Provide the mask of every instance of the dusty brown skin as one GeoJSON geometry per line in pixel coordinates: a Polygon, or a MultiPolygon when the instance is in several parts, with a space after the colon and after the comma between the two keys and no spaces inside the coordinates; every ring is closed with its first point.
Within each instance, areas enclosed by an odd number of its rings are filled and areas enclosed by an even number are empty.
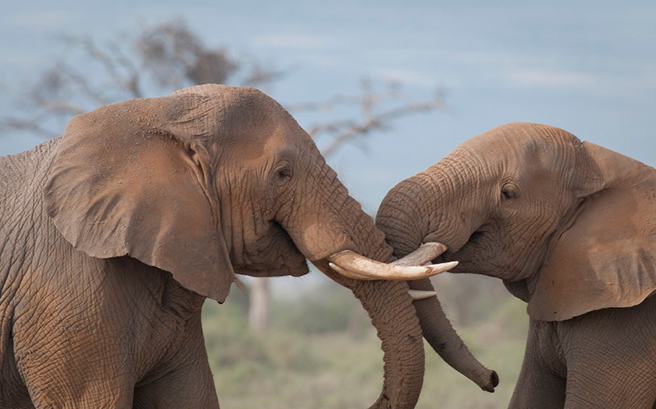
{"type": "Polygon", "coordinates": [[[411,251],[423,241],[439,240],[450,247],[443,259],[456,258],[460,263],[452,272],[482,274],[502,278],[511,293],[527,302],[531,322],[523,366],[510,406],[516,408],[598,407],[651,408],[656,399],[656,302],[650,295],[656,287],[656,170],[629,158],[588,142],[583,142],[563,130],[539,124],[517,123],[499,127],[466,141],[434,166],[400,183],[388,193],[378,212],[377,223],[399,256],[411,251]]]}
{"type": "Polygon", "coordinates": [[[392,260],[390,246],[323,159],[311,139],[279,104],[255,89],[208,85],[186,89],[163,98],[139,99],[110,105],[72,119],[63,136],[21,154],[0,158],[0,338],[0,408],[47,407],[149,407],[196,408],[219,407],[202,337],[200,310],[206,296],[223,303],[237,273],[256,276],[301,275],[307,272],[306,258],[354,292],[369,313],[381,339],[386,364],[383,390],[374,408],[413,408],[423,382],[424,358],[421,333],[406,281],[357,281],[341,277],[327,266],[327,257],[348,249],[377,260],[392,260]]]}

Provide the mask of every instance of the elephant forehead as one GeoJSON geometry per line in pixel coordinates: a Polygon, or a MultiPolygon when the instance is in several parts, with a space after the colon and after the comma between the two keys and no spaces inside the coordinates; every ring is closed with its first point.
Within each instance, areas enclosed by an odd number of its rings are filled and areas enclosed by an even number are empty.
{"type": "Polygon", "coordinates": [[[582,143],[574,136],[560,129],[545,125],[525,123],[514,123],[495,128],[472,138],[460,145],[459,150],[475,156],[489,167],[501,169],[545,170],[552,171],[573,165],[575,158],[573,147],[578,146],[582,143]]]}
{"type": "Polygon", "coordinates": [[[295,129],[286,124],[272,124],[252,129],[245,129],[241,130],[229,149],[229,154],[232,159],[245,165],[252,161],[259,166],[263,166],[267,163],[273,164],[278,161],[284,159],[292,160],[301,153],[307,154],[313,151],[316,147],[309,137],[299,127],[295,129]]]}
{"type": "Polygon", "coordinates": [[[303,152],[315,145],[311,139],[290,114],[277,102],[265,94],[253,88],[208,85],[189,88],[171,95],[181,100],[177,104],[167,100],[172,107],[171,111],[173,126],[167,125],[174,134],[190,135],[201,143],[209,145],[217,160],[229,159],[244,164],[250,161],[257,161],[256,166],[261,166],[264,159],[275,161],[287,147],[296,147],[297,151],[303,152]]]}

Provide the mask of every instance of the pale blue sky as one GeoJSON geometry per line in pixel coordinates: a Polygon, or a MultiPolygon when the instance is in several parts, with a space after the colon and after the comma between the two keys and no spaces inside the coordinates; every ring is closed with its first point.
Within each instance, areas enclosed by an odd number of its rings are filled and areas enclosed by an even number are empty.
{"type": "MultiPolygon", "coordinates": [[[[0,22],[0,107],[5,113],[11,108],[8,92],[38,74],[63,48],[56,36],[90,34],[100,40],[114,36],[119,31],[130,31],[142,23],[154,24],[180,16],[211,46],[226,46],[235,56],[253,59],[290,71],[289,77],[270,90],[270,94],[284,104],[325,98],[333,94],[354,91],[361,77],[402,80],[418,98],[427,98],[436,86],[446,87],[447,110],[412,116],[396,123],[392,130],[370,137],[367,153],[355,146],[346,147],[330,160],[353,195],[372,213],[388,189],[401,180],[431,165],[464,140],[495,126],[514,121],[542,122],[564,128],[579,136],[656,166],[656,112],[656,3],[652,1],[453,1],[387,1],[367,2],[360,0],[321,2],[288,0],[278,1],[171,1],[48,1],[12,2],[4,0],[0,22]]],[[[22,135],[1,135],[0,154],[18,152],[40,142],[22,135]]],[[[310,126],[305,116],[297,115],[301,125],[310,126]]]]}

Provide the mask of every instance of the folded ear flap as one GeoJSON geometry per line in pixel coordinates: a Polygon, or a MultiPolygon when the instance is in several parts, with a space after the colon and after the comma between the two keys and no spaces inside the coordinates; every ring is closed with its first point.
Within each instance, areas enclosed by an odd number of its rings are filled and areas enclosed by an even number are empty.
{"type": "Polygon", "coordinates": [[[93,257],[109,258],[127,255],[171,273],[174,279],[188,289],[221,302],[227,297],[234,275],[225,241],[221,233],[217,196],[214,192],[208,151],[196,141],[173,130],[182,126],[188,131],[193,130],[198,98],[180,95],[161,98],[132,100],[103,107],[72,119],[61,139],[45,191],[47,210],[61,234],[77,249],[93,257]]]}
{"type": "Polygon", "coordinates": [[[599,309],[617,307],[629,307],[639,304],[656,289],[656,171],[636,161],[592,144],[587,144],[586,148],[595,162],[597,179],[604,180],[595,193],[585,198],[573,223],[557,240],[541,270],[528,306],[528,312],[531,318],[548,321],[561,321],[599,309]]]}

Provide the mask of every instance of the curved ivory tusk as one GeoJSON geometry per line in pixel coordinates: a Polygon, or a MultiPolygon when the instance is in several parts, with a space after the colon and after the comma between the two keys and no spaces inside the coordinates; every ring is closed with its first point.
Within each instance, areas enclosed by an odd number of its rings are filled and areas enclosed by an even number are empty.
{"type": "Polygon", "coordinates": [[[373,278],[355,273],[351,271],[344,269],[333,263],[329,263],[329,265],[333,270],[346,277],[351,278],[357,280],[365,281],[369,281],[376,280],[376,278],[373,278]]]}
{"type": "Polygon", "coordinates": [[[349,250],[344,250],[329,257],[330,265],[337,272],[350,278],[362,280],[413,280],[425,278],[447,271],[455,267],[458,263],[457,261],[425,266],[407,266],[387,264],[370,259],[349,250]]]}
{"type": "Polygon", "coordinates": [[[434,291],[413,290],[409,290],[408,293],[414,301],[415,300],[419,300],[429,298],[437,295],[438,294],[434,291]]]}
{"type": "Polygon", "coordinates": [[[234,277],[234,282],[237,287],[242,291],[244,295],[248,296],[248,290],[247,288],[241,280],[235,276],[234,277]]]}
{"type": "Polygon", "coordinates": [[[441,243],[435,242],[428,242],[423,244],[416,250],[402,258],[391,263],[392,265],[409,266],[421,266],[431,261],[443,253],[447,250],[447,246],[441,243]]]}

